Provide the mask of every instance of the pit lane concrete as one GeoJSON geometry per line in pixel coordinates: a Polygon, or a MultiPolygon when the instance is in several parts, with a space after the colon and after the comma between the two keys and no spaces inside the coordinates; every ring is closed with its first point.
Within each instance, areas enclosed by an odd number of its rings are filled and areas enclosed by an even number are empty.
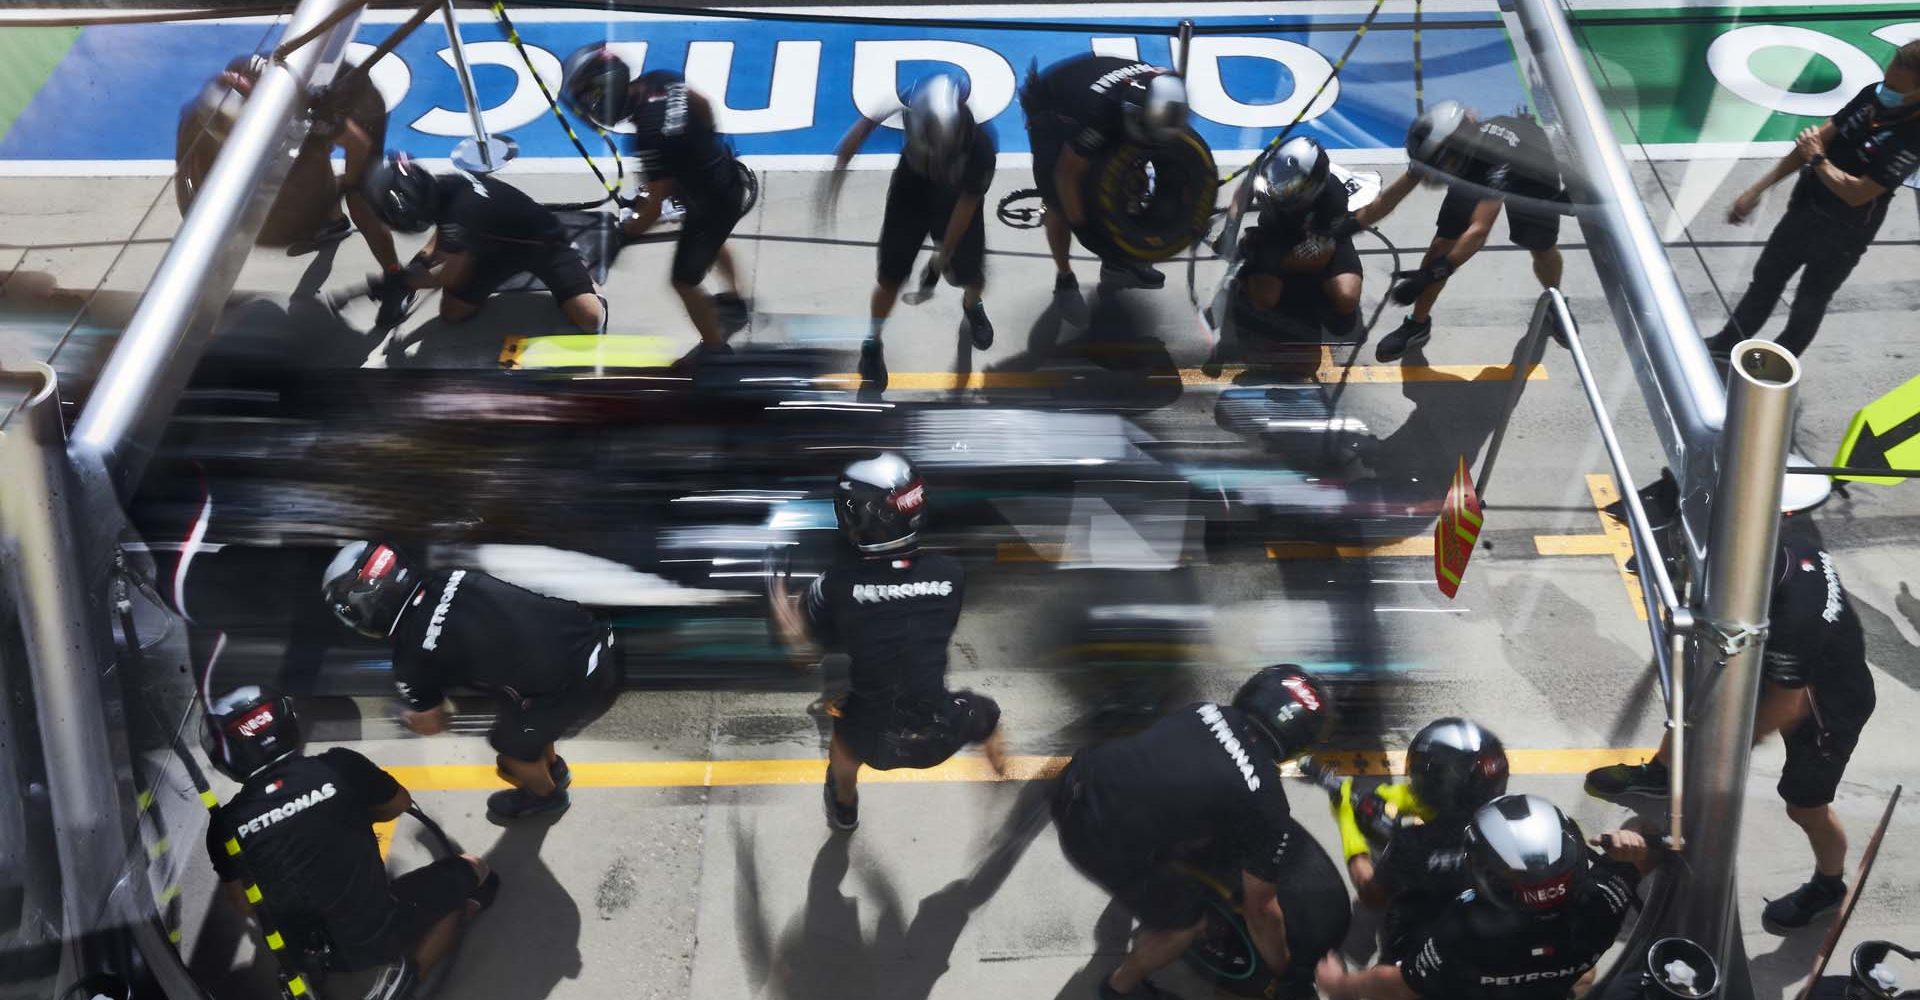
{"type": "MultiPolygon", "coordinates": [[[[965,781],[869,786],[859,834],[829,837],[813,786],[582,788],[560,822],[501,831],[482,819],[484,791],[434,791],[425,781],[419,798],[460,842],[493,858],[508,885],[463,949],[442,997],[1083,996],[1124,944],[1103,898],[1067,867],[1046,830],[1004,871],[983,864],[1014,809],[1021,787],[965,781]]],[[[1346,626],[1305,584],[1361,572],[1377,590],[1372,611],[1400,668],[1378,685],[1388,746],[1435,714],[1472,714],[1519,748],[1640,748],[1657,740],[1659,699],[1645,682],[1646,639],[1610,557],[1540,555],[1533,536],[1601,532],[1585,477],[1606,468],[1569,366],[1550,348],[1547,380],[1530,384],[1488,494],[1488,535],[1455,602],[1439,597],[1421,558],[1269,561],[1256,545],[1219,552],[1202,571],[1219,645],[1195,671],[1200,694],[1224,698],[1249,667],[1278,659],[1324,660],[1346,626]]],[[[956,289],[895,313],[887,338],[895,372],[1019,369],[1025,360],[1127,339],[1176,368],[1196,368],[1208,347],[1173,266],[1166,291],[1116,293],[1099,329],[1079,330],[1047,312],[1051,276],[1039,235],[989,223],[995,348],[977,356],[961,344],[956,289]]],[[[1860,486],[1816,515],[1866,622],[1880,700],[1838,800],[1858,849],[1892,785],[1914,774],[1904,722],[1920,699],[1920,604],[1912,597],[1920,492],[1860,486]]],[[[177,220],[162,178],[40,179],[0,182],[7,297],[103,287],[88,321],[111,328],[151,273],[177,220]],[[156,193],[161,206],[134,229],[156,193]]],[[[853,350],[862,328],[885,173],[854,176],[834,220],[814,222],[815,174],[772,174],[734,245],[760,313],[840,317],[805,325],[853,350]]],[[[566,749],[575,762],[809,758],[821,752],[817,678],[745,689],[633,691],[566,749]]],[[[1879,240],[1842,292],[1808,358],[1799,444],[1814,459],[1827,458],[1854,409],[1913,375],[1914,200],[1902,193],[1879,240]]],[[[1072,581],[1041,565],[980,565],[955,650],[955,680],[1000,697],[1018,753],[1070,753],[1087,686],[1048,670],[1033,640],[1047,593],[1072,581]]],[[[1353,378],[1339,404],[1385,439],[1390,466],[1442,490],[1457,454],[1477,455],[1509,383],[1493,379],[1384,382],[1353,378]]],[[[1759,930],[1758,907],[1804,878],[1809,856],[1770,792],[1781,754],[1776,742],[1757,751],[1741,848],[1743,914],[1761,996],[1788,995],[1821,934],[1816,928],[1781,940],[1759,930]]],[[[1527,259],[1499,234],[1447,289],[1425,361],[1487,367],[1506,362],[1536,295],[1527,259]]],[[[1749,227],[1726,226],[1723,207],[1764,162],[1660,163],[1671,188],[1686,170],[1713,192],[1688,218],[1702,249],[1671,254],[1703,327],[1716,328],[1785,200],[1779,190],[1749,227]]],[[[1576,229],[1567,227],[1567,287],[1639,478],[1656,474],[1660,459],[1576,229]]],[[[1848,937],[1920,938],[1920,822],[1899,813],[1848,937]]],[[[400,738],[379,705],[330,705],[319,738],[348,741],[386,765],[484,764],[490,757],[475,729],[433,741],[400,738]]],[[[424,330],[420,349],[393,364],[491,364],[503,336],[562,330],[544,296],[496,302],[472,325],[424,330]]],[[[638,245],[622,254],[608,287],[616,331],[694,339],[666,285],[667,245],[638,245]]],[[[341,287],[372,266],[357,237],[314,259],[257,251],[239,286],[282,302],[291,288],[341,287]]],[[[186,882],[186,941],[201,968],[247,968],[252,958],[208,912],[204,866],[186,882]]],[[[1515,787],[1547,793],[1595,831],[1623,814],[1581,795],[1577,774],[1516,777],[1515,787]]],[[[1391,241],[1417,250],[1429,233],[1437,198],[1422,190],[1382,227],[1391,241]]],[[[1202,385],[1142,420],[1178,430],[1211,406],[1202,385]]],[[[585,197],[590,177],[505,175],[549,200],[585,197]]],[[[1333,843],[1315,795],[1302,787],[1295,801],[1312,829],[1333,843]]],[[[1388,256],[1369,253],[1367,310],[1384,290],[1388,256]]],[[[1657,223],[1669,223],[1649,165],[1635,166],[1657,223]]],[[[1027,179],[1012,167],[1002,172],[988,203],[1027,179]]],[[[743,333],[741,344],[771,345],[778,323],[743,333]]],[[[403,825],[395,860],[422,857],[403,825]]],[[[1201,264],[1198,283],[1205,302],[1220,265],[1201,264]]],[[[11,360],[39,343],[0,339],[11,360]]],[[[364,327],[372,307],[359,303],[344,322],[364,327]]],[[[1177,974],[1166,983],[1200,996],[1200,984],[1177,974]]],[[[1077,266],[1091,295],[1098,265],[1077,266]]],[[[412,324],[433,327],[428,298],[412,324]]]]}

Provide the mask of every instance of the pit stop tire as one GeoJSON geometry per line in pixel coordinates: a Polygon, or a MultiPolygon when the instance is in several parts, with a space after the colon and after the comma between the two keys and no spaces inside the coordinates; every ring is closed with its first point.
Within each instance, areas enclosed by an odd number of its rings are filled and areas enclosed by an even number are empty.
{"type": "Polygon", "coordinates": [[[1205,235],[1212,218],[1219,180],[1212,154],[1204,139],[1189,128],[1176,141],[1152,148],[1125,141],[1096,156],[1082,183],[1082,201],[1088,218],[1075,232],[1083,246],[1104,259],[1120,258],[1144,262],[1163,261],[1176,256],[1205,235]]]}

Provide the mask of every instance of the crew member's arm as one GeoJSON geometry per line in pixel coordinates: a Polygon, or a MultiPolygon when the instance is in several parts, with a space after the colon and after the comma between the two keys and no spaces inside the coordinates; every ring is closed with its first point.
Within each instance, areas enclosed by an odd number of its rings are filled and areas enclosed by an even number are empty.
{"type": "Polygon", "coordinates": [[[1257,950],[1270,969],[1281,970],[1289,967],[1291,956],[1287,943],[1285,918],[1279,903],[1275,885],[1249,872],[1242,871],[1243,902],[1242,911],[1257,950]]]}
{"type": "Polygon", "coordinates": [[[837,147],[833,167],[825,182],[824,191],[819,204],[822,213],[830,213],[837,203],[845,178],[845,173],[852,157],[883,121],[867,117],[863,114],[854,123],[845,134],[837,147]]]}
{"type": "Polygon", "coordinates": [[[371,821],[376,823],[394,821],[407,810],[412,801],[409,791],[395,778],[363,755],[346,748],[334,748],[325,752],[321,758],[338,776],[345,789],[363,804],[371,821]]]}
{"type": "MultiPolygon", "coordinates": [[[[1589,842],[1600,847],[1609,859],[1631,866],[1643,876],[1657,867],[1661,853],[1664,849],[1651,844],[1642,833],[1634,829],[1625,827],[1594,838],[1589,842]]],[[[1627,827],[1636,825],[1630,822],[1627,827]]]]}
{"type": "Polygon", "coordinates": [[[814,579],[806,591],[797,600],[790,596],[783,576],[775,573],[769,584],[770,609],[776,632],[792,657],[796,669],[806,669],[819,660],[815,641],[830,645],[834,640],[833,619],[827,594],[828,576],[824,573],[814,579]]]}
{"type": "Polygon", "coordinates": [[[1467,227],[1455,241],[1455,245],[1443,259],[1447,265],[1449,271],[1457,270],[1481,249],[1490,235],[1504,203],[1498,198],[1488,198],[1477,202],[1467,227]]]}
{"type": "Polygon", "coordinates": [[[1417,1000],[1419,994],[1407,983],[1404,973],[1397,965],[1380,965],[1356,972],[1349,971],[1339,953],[1335,950],[1320,961],[1316,974],[1316,984],[1321,995],[1330,1000],[1417,1000]]]}
{"type": "Polygon", "coordinates": [[[972,223],[981,206],[981,196],[967,193],[959,196],[949,219],[944,236],[935,256],[936,273],[943,271],[962,238],[972,223]]]}
{"type": "Polygon", "coordinates": [[[1836,196],[1851,207],[1860,207],[1868,204],[1889,190],[1886,186],[1871,178],[1849,174],[1842,171],[1825,158],[1825,143],[1831,137],[1832,127],[1830,123],[1817,129],[1811,127],[1802,132],[1796,144],[1796,151],[1814,163],[1813,170],[1816,177],[1836,196]]]}
{"type": "MultiPolygon", "coordinates": [[[[1757,207],[1760,196],[1781,180],[1799,170],[1807,161],[1808,155],[1802,143],[1797,141],[1795,147],[1789,151],[1747,189],[1737,196],[1729,210],[1728,221],[1735,224],[1743,223],[1757,207]]],[[[1817,133],[1822,144],[1833,134],[1833,127],[1830,122],[1817,127],[1810,127],[1801,134],[1803,139],[1808,132],[1817,133]]]]}
{"type": "Polygon", "coordinates": [[[404,704],[398,718],[408,729],[420,735],[436,735],[445,731],[452,719],[452,712],[434,667],[424,662],[424,658],[413,650],[396,650],[393,667],[396,688],[404,704]]]}
{"type": "Polygon", "coordinates": [[[675,194],[677,186],[674,179],[664,177],[656,178],[650,177],[639,197],[632,206],[633,214],[622,223],[622,231],[629,237],[639,236],[656,224],[661,214],[665,202],[675,194]]]}
{"type": "Polygon", "coordinates": [[[1081,182],[1090,169],[1091,159],[1079,152],[1070,142],[1061,152],[1057,160],[1055,170],[1055,189],[1065,216],[1070,225],[1079,226],[1085,219],[1085,208],[1081,194],[1081,182]]]}
{"type": "Polygon", "coordinates": [[[1420,182],[1415,170],[1409,169],[1382,189],[1375,199],[1354,213],[1352,217],[1361,229],[1372,227],[1386,218],[1420,182]]]}

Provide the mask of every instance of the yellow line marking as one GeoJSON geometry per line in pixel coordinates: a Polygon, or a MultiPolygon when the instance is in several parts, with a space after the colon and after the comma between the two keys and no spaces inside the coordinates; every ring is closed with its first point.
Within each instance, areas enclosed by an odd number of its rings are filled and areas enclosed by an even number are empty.
{"type": "Polygon", "coordinates": [[[374,823],[373,830],[381,857],[384,861],[388,856],[397,824],[397,820],[374,823]]]}
{"type": "MultiPolygon", "coordinates": [[[[734,787],[780,785],[817,785],[823,781],[824,759],[763,759],[702,761],[570,762],[574,788],[734,787]]],[[[1017,756],[1010,758],[1006,777],[995,776],[984,757],[960,755],[936,767],[922,770],[862,771],[861,783],[941,783],[1039,779],[1055,776],[1070,758],[1054,756],[1017,756]]],[[[1582,774],[1596,767],[1645,759],[1654,752],[1649,746],[1613,749],[1511,749],[1507,751],[1510,773],[1537,775],[1582,774]]],[[[492,765],[393,766],[387,770],[412,791],[490,791],[504,786],[492,765]]],[[[1344,773],[1393,774],[1404,768],[1404,752],[1349,751],[1318,756],[1344,773]]],[[[1289,764],[1284,773],[1296,775],[1298,770],[1289,764]]]]}
{"type": "MultiPolygon", "coordinates": [[[[1065,385],[1080,377],[1076,373],[1056,371],[990,371],[961,374],[949,372],[894,372],[889,373],[889,389],[907,391],[943,391],[1005,389],[1043,389],[1065,385]]],[[[1349,383],[1378,384],[1455,381],[1478,382],[1512,381],[1513,365],[1395,365],[1355,365],[1345,376],[1349,383]]],[[[1215,378],[1195,368],[1141,373],[1145,381],[1156,382],[1177,380],[1184,386],[1229,385],[1246,369],[1229,365],[1215,378]]],[[[1322,356],[1316,363],[1310,356],[1300,364],[1301,374],[1322,382],[1339,381],[1343,368],[1322,350],[1322,356]]],[[[857,373],[836,373],[819,376],[820,381],[852,389],[862,381],[857,373]]],[[[1527,380],[1544,380],[1549,377],[1543,364],[1529,367],[1527,380]]],[[[1269,365],[1262,369],[1284,369],[1286,365],[1269,365]]]]}
{"type": "Polygon", "coordinates": [[[1605,534],[1586,535],[1537,535],[1534,540],[1538,554],[1548,556],[1582,556],[1611,555],[1614,550],[1614,541],[1605,534]]]}
{"type": "Polygon", "coordinates": [[[1638,620],[1647,621],[1647,612],[1642,600],[1641,588],[1635,575],[1625,569],[1633,554],[1631,536],[1626,525],[1607,516],[1602,508],[1620,499],[1612,477],[1608,474],[1590,474],[1586,477],[1592,500],[1606,536],[1613,544],[1612,554],[1638,620]]]}
{"type": "Polygon", "coordinates": [[[1408,537],[1369,545],[1346,545],[1310,542],[1269,542],[1266,547],[1268,558],[1276,560],[1340,558],[1344,559],[1397,557],[1430,558],[1434,555],[1434,541],[1430,535],[1408,537]]]}

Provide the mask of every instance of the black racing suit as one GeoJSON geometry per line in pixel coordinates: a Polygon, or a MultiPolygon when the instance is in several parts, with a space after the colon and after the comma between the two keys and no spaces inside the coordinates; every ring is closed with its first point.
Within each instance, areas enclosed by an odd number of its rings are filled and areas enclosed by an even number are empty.
{"type": "Polygon", "coordinates": [[[401,697],[415,711],[440,706],[449,687],[466,686],[494,694],[500,711],[488,739],[498,753],[523,761],[541,761],[546,747],[593,712],[618,684],[609,626],[580,605],[526,591],[477,570],[435,572],[413,597],[394,631],[394,681],[401,697]]]}
{"type": "Polygon", "coordinates": [[[1773,231],[1755,265],[1751,282],[1720,333],[1710,341],[1715,350],[1727,352],[1740,340],[1758,336],[1794,273],[1804,267],[1787,322],[1775,342],[1798,355],[1803,353],[1817,333],[1830,300],[1851,273],[1881,226],[1895,192],[1920,163],[1920,110],[1910,106],[1893,110],[1882,108],[1874,98],[1876,85],[1868,85],[1830,119],[1835,135],[1825,146],[1828,158],[1839,171],[1880,184],[1887,190],[1863,206],[1848,206],[1808,169],[1803,169],[1795,185],[1786,212],[1773,231]]]}
{"type": "Polygon", "coordinates": [[[563,303],[577,295],[594,294],[594,284],[577,249],[573,246],[555,213],[523,192],[491,175],[475,175],[457,171],[436,177],[436,252],[469,254],[471,267],[459,286],[445,289],[444,294],[478,308],[499,286],[520,273],[529,273],[544,283],[556,301],[563,303]]]}
{"type": "Polygon", "coordinates": [[[1390,962],[1407,956],[1405,948],[1416,940],[1461,892],[1471,888],[1471,880],[1465,868],[1465,824],[1461,822],[1400,823],[1374,857],[1375,884],[1390,897],[1381,934],[1383,957],[1390,962]]]}
{"type": "Polygon", "coordinates": [[[1565,200],[1559,167],[1546,133],[1532,117],[1497,116],[1471,126],[1466,157],[1459,169],[1459,179],[1471,186],[1451,185],[1436,220],[1437,239],[1456,239],[1466,231],[1475,208],[1485,199],[1513,195],[1529,201],[1506,204],[1509,238],[1515,244],[1535,251],[1551,249],[1557,244],[1561,213],[1529,202],[1556,202],[1565,200]]]}
{"type": "Polygon", "coordinates": [[[676,195],[685,210],[672,264],[671,279],[678,284],[699,285],[743,214],[745,187],[733,152],[678,73],[663,70],[647,73],[634,83],[635,91],[645,96],[630,117],[634,130],[629,142],[646,179],[674,181],[676,195]]]}
{"type": "Polygon", "coordinates": [[[847,553],[811,584],[801,604],[812,635],[824,646],[846,652],[850,659],[850,691],[837,707],[833,732],[862,763],[877,770],[932,767],[946,760],[966,744],[984,741],[997,727],[1000,709],[992,699],[968,691],[952,692],[946,688],[947,649],[962,610],[965,580],[961,565],[949,556],[927,553],[891,559],[861,559],[847,553]]]}
{"type": "Polygon", "coordinates": [[[1862,625],[1839,578],[1830,554],[1809,543],[1789,542],[1783,549],[1781,575],[1769,608],[1770,631],[1763,659],[1763,677],[1774,686],[1806,689],[1812,711],[1806,720],[1783,736],[1788,756],[1776,789],[1786,804],[1805,809],[1831,803],[1859,736],[1876,705],[1876,692],[1866,660],[1862,625]]]}
{"type": "Polygon", "coordinates": [[[391,776],[351,749],[335,748],[316,756],[293,755],[249,777],[230,801],[214,810],[205,842],[214,870],[221,880],[257,884],[263,905],[291,946],[328,949],[330,967],[350,971],[394,961],[406,955],[440,919],[459,908],[480,887],[473,868],[460,856],[442,859],[390,881],[373,830],[373,810],[392,801],[403,789],[391,776]]]}
{"type": "Polygon", "coordinates": [[[1082,157],[1091,157],[1125,138],[1125,113],[1119,85],[1133,79],[1154,76],[1167,71],[1134,60],[1092,54],[1069,58],[1028,79],[1020,97],[1026,116],[1036,187],[1046,205],[1057,210],[1060,202],[1055,186],[1055,173],[1062,147],[1069,146],[1082,157]]]}
{"type": "Polygon", "coordinates": [[[1237,882],[1241,871],[1275,885],[1293,957],[1291,969],[1273,971],[1311,996],[1313,964],[1344,938],[1350,913],[1345,885],[1330,857],[1293,819],[1277,761],[1248,718],[1233,707],[1200,702],[1167,715],[1139,734],[1103,743],[1077,754],[1062,773],[1052,807],[1062,849],[1074,866],[1125,905],[1145,928],[1163,930],[1191,927],[1205,914],[1206,889],[1191,872],[1224,861],[1227,877],[1237,882]]]}
{"type": "Polygon", "coordinates": [[[1461,894],[1412,942],[1397,962],[1408,986],[1422,997],[1434,1000],[1566,1000],[1582,975],[1595,966],[1614,941],[1632,905],[1640,874],[1631,865],[1595,858],[1573,899],[1547,917],[1482,900],[1473,889],[1461,894]]]}
{"type": "MultiPolygon", "coordinates": [[[[887,195],[878,253],[878,281],[895,287],[906,282],[921,246],[930,238],[936,247],[943,244],[955,206],[962,197],[983,199],[993,180],[997,156],[997,136],[990,125],[975,126],[965,157],[951,163],[917,164],[904,152],[892,176],[887,195]]],[[[948,266],[955,282],[965,288],[983,284],[985,251],[983,209],[978,207],[954,250],[948,266]]]]}

